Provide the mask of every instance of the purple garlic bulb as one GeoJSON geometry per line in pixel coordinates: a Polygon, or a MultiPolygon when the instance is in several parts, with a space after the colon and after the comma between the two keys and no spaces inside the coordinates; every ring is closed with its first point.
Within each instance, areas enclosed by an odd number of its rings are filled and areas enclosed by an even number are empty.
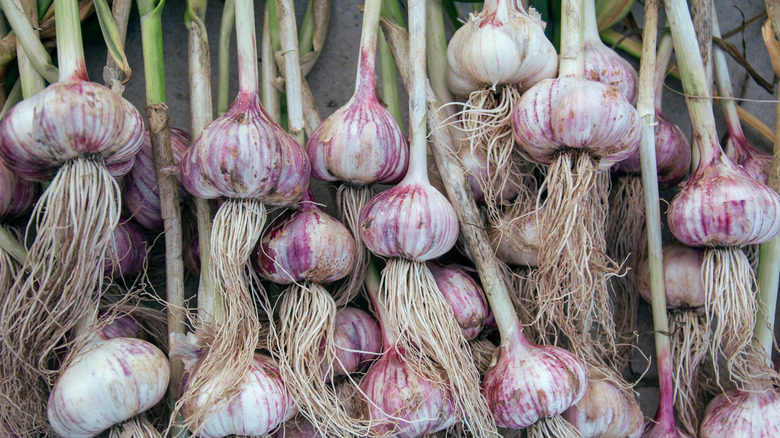
{"type": "MultiPolygon", "coordinates": [[[[338,310],[335,319],[334,342],[336,346],[336,358],[334,363],[336,375],[345,375],[365,371],[375,358],[379,357],[382,347],[382,335],[377,321],[368,313],[355,307],[346,307],[338,310]]],[[[330,373],[325,370],[328,378],[330,373]]]]}
{"type": "Polygon", "coordinates": [[[113,232],[113,238],[112,245],[116,261],[111,258],[106,258],[104,270],[104,275],[113,278],[118,278],[124,276],[134,275],[140,272],[143,268],[147,253],[149,249],[149,244],[141,228],[133,222],[129,220],[121,220],[113,232]]]}
{"type": "Polygon", "coordinates": [[[6,166],[22,178],[33,181],[48,181],[54,176],[61,165],[77,158],[93,159],[103,161],[110,174],[117,179],[129,172],[142,142],[143,122],[140,113],[127,100],[104,86],[84,80],[70,80],[55,83],[33,96],[20,102],[10,110],[0,123],[0,157],[6,166]]]}
{"type": "MultiPolygon", "coordinates": [[[[686,137],[679,127],[661,116],[660,113],[656,112],[655,138],[656,156],[656,165],[659,185],[665,187],[673,185],[681,181],[688,173],[691,163],[691,147],[686,137]]],[[[630,157],[615,164],[611,170],[626,173],[640,172],[641,168],[639,149],[637,149],[630,157]]]]}
{"type": "Polygon", "coordinates": [[[641,121],[635,109],[616,88],[597,82],[568,77],[543,80],[524,94],[515,106],[512,119],[514,137],[524,153],[534,163],[550,165],[561,150],[579,150],[601,160],[600,169],[605,170],[615,163],[624,160],[637,150],[641,137],[641,121]]]}
{"type": "Polygon", "coordinates": [[[512,337],[505,339],[495,352],[492,365],[483,378],[482,391],[494,416],[497,426],[506,428],[519,429],[527,427],[541,419],[553,417],[563,413],[583,397],[588,385],[588,372],[584,364],[572,353],[559,347],[549,346],[540,346],[532,344],[522,335],[522,328],[518,320],[512,337]]]}
{"type": "Polygon", "coordinates": [[[14,172],[10,171],[0,160],[0,220],[5,222],[12,220],[26,213],[31,210],[38,195],[38,186],[36,183],[22,179],[14,172]]]}
{"type": "Polygon", "coordinates": [[[262,238],[257,250],[255,264],[264,277],[276,283],[285,284],[303,280],[319,283],[335,281],[344,277],[350,273],[355,262],[356,245],[354,239],[349,231],[343,224],[322,211],[308,198],[301,203],[301,209],[285,216],[267,230],[262,238]]]}
{"type": "Polygon", "coordinates": [[[684,189],[672,200],[667,215],[669,229],[677,239],[688,246],[732,246],[758,244],[768,241],[780,232],[780,196],[774,190],[750,177],[746,172],[723,154],[718,146],[717,151],[709,161],[702,160],[697,170],[693,173],[684,189]]]}
{"type": "Polygon", "coordinates": [[[424,261],[440,257],[453,247],[457,239],[459,228],[457,217],[454,209],[445,196],[436,190],[429,182],[413,177],[408,177],[396,186],[373,196],[360,212],[360,237],[372,252],[383,257],[400,257],[418,261],[424,261]]]}
{"type": "Polygon", "coordinates": [[[725,394],[719,394],[708,405],[699,428],[699,437],[705,438],[760,437],[773,437],[780,436],[780,395],[776,388],[769,386],[749,391],[731,391],[725,394]]]}
{"type": "Polygon", "coordinates": [[[487,232],[492,246],[498,258],[508,264],[522,266],[536,267],[538,263],[539,245],[539,237],[537,229],[538,217],[538,212],[534,211],[529,214],[524,214],[518,217],[514,217],[516,213],[512,208],[502,213],[500,227],[489,223],[487,232]],[[511,235],[511,241],[506,238],[507,234],[511,235]]]}
{"type": "MultiPolygon", "coordinates": [[[[704,259],[704,250],[700,248],[695,248],[676,243],[663,246],[663,255],[664,284],[666,297],[666,305],[668,309],[687,308],[697,308],[704,307],[706,298],[704,287],[702,283],[702,267],[704,259]]],[[[643,260],[637,268],[637,288],[644,301],[651,302],[649,271],[649,260],[643,260]]]]}
{"type": "Polygon", "coordinates": [[[733,132],[729,132],[728,141],[733,144],[727,146],[725,149],[729,158],[739,165],[753,178],[765,184],[767,183],[769,174],[772,155],[760,151],[752,147],[744,137],[744,134],[740,131],[739,133],[733,132]]]}
{"type": "Polygon", "coordinates": [[[527,89],[543,79],[550,78],[556,74],[558,63],[557,54],[554,47],[544,34],[545,25],[535,10],[525,11],[519,2],[500,1],[498,2],[486,2],[485,7],[476,15],[472,14],[466,24],[456,31],[449,42],[447,50],[447,82],[453,93],[461,97],[466,97],[472,92],[485,88],[492,89],[501,84],[515,85],[522,89],[527,89]]]}
{"type": "Polygon", "coordinates": [[[490,312],[484,293],[480,285],[460,266],[454,264],[444,265],[437,262],[426,262],[428,267],[433,275],[437,285],[444,298],[451,307],[458,323],[466,340],[473,340],[483,329],[490,312]]]}
{"type": "Polygon", "coordinates": [[[298,415],[293,418],[285,422],[283,426],[278,429],[272,436],[274,438],[324,438],[307,419],[300,415],[298,415]]]}
{"type": "Polygon", "coordinates": [[[360,382],[360,388],[367,399],[361,399],[357,408],[363,418],[372,422],[372,435],[377,436],[396,436],[402,438],[411,438],[434,433],[448,428],[456,422],[457,418],[451,394],[446,385],[437,384],[416,374],[403,358],[397,348],[391,348],[371,366],[360,382]]]}
{"type": "MultiPolygon", "coordinates": [[[[159,232],[163,231],[164,225],[160,209],[160,201],[157,189],[157,178],[155,165],[151,147],[151,142],[148,131],[145,131],[142,145],[136,157],[135,163],[129,173],[124,177],[122,199],[126,215],[148,230],[159,232]]],[[[170,128],[170,137],[175,166],[179,166],[182,157],[192,141],[190,135],[184,131],[174,128],[170,128]]],[[[179,203],[183,202],[188,193],[181,182],[181,176],[177,174],[178,184],[179,203]]]]}
{"type": "Polygon", "coordinates": [[[636,100],[638,89],[638,75],[633,66],[620,56],[613,50],[603,44],[600,40],[596,41],[588,40],[584,42],[584,77],[589,80],[596,81],[608,85],[616,87],[626,98],[629,103],[634,104],[636,100]]]}
{"type": "Polygon", "coordinates": [[[182,159],[182,182],[191,194],[202,198],[211,199],[220,197],[239,198],[257,198],[262,200],[268,197],[277,201],[289,201],[299,198],[307,188],[310,171],[309,161],[303,148],[268,115],[262,107],[256,94],[248,91],[241,91],[227,113],[211,122],[194,142],[182,159]]]}

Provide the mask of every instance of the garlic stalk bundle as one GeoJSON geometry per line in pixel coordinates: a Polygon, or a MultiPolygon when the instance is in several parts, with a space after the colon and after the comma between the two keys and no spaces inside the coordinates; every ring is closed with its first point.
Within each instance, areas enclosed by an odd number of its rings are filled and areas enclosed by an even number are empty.
{"type": "Polygon", "coordinates": [[[585,0],[583,13],[584,19],[584,77],[588,79],[617,87],[631,104],[635,104],[638,90],[638,74],[633,66],[601,41],[597,21],[596,0],[585,0]]]}
{"type": "Polygon", "coordinates": [[[334,339],[336,359],[332,364],[335,368],[332,372],[324,367],[323,369],[326,378],[332,375],[336,376],[353,374],[365,371],[371,363],[381,352],[381,332],[377,321],[368,313],[356,307],[344,307],[337,311],[335,319],[334,339]]]}
{"type": "Polygon", "coordinates": [[[563,413],[563,417],[577,429],[583,438],[640,438],[644,428],[644,417],[637,402],[630,391],[623,390],[616,385],[612,377],[595,368],[591,367],[589,371],[588,387],[583,397],[563,413]]]}
{"type": "Polygon", "coordinates": [[[425,262],[439,257],[454,247],[458,234],[458,221],[456,213],[447,198],[430,184],[427,172],[426,78],[425,61],[425,0],[415,0],[409,10],[410,46],[409,58],[415,66],[411,71],[410,110],[410,162],[405,178],[395,186],[372,197],[360,213],[360,236],[370,251],[379,256],[389,258],[382,274],[382,305],[386,307],[385,329],[394,332],[400,350],[415,373],[433,380],[445,378],[456,410],[469,431],[479,436],[495,435],[495,429],[486,402],[478,391],[479,375],[468,350],[468,346],[451,308],[445,300],[425,262]]]}
{"type": "Polygon", "coordinates": [[[667,214],[669,228],[676,238],[686,245],[706,248],[702,270],[702,276],[706,297],[705,313],[709,324],[716,317],[710,350],[717,376],[719,356],[725,356],[730,379],[738,384],[755,385],[761,377],[764,358],[751,352],[756,306],[754,295],[756,282],[748,260],[739,246],[766,242],[780,232],[780,194],[754,179],[724,154],[719,144],[709,93],[709,86],[701,59],[692,48],[696,41],[688,10],[682,1],[674,0],[666,4],[679,65],[683,76],[686,99],[700,158],[698,167],[691,176],[686,186],[672,201],[667,214]]]}
{"type": "Polygon", "coordinates": [[[482,331],[489,316],[490,310],[481,287],[462,266],[455,264],[444,264],[429,261],[425,264],[430,270],[442,295],[450,306],[461,329],[464,338],[469,341],[474,340],[482,331]]]}
{"type": "Polygon", "coordinates": [[[189,405],[187,424],[200,424],[207,413],[220,408],[239,390],[240,382],[252,368],[260,334],[260,323],[255,301],[257,295],[265,299],[265,292],[248,264],[261,234],[266,220],[266,203],[274,205],[290,205],[300,199],[307,187],[310,171],[308,158],[302,147],[270,117],[261,105],[259,96],[253,1],[239,0],[236,4],[236,26],[239,72],[239,92],[228,112],[210,123],[182,157],[182,182],[190,193],[200,198],[227,198],[217,211],[210,239],[210,270],[218,295],[220,315],[209,315],[214,321],[202,320],[197,328],[198,335],[208,341],[207,352],[203,355],[199,370],[190,381],[180,403],[189,405]],[[209,382],[221,382],[216,392],[206,392],[209,382]],[[198,398],[197,409],[192,401],[198,398]]]}
{"type": "Polygon", "coordinates": [[[483,9],[476,15],[472,14],[466,24],[455,32],[447,46],[447,82],[451,91],[458,97],[468,97],[463,109],[458,116],[462,130],[469,145],[466,149],[471,155],[484,155],[487,159],[488,181],[482,186],[489,212],[495,215],[499,204],[512,201],[503,197],[505,189],[513,186],[513,175],[519,172],[523,165],[514,157],[511,130],[511,119],[512,111],[522,91],[528,89],[543,79],[554,77],[557,70],[557,55],[554,47],[544,34],[544,25],[534,8],[526,11],[519,2],[507,0],[492,0],[485,2],[483,9]]]}
{"type": "Polygon", "coordinates": [[[316,205],[309,189],[301,202],[301,209],[283,216],[266,231],[256,252],[255,264],[264,278],[280,284],[293,284],[283,293],[279,306],[279,321],[277,337],[278,349],[277,359],[282,377],[287,384],[299,410],[323,435],[344,436],[365,434],[368,429],[345,411],[336,394],[323,375],[323,368],[330,374],[328,380],[332,380],[335,370],[340,366],[335,337],[337,304],[322,284],[343,278],[351,272],[356,259],[354,238],[345,226],[319,209],[316,205]]]}
{"type": "Polygon", "coordinates": [[[124,276],[131,276],[139,273],[145,267],[145,263],[150,246],[145,235],[140,227],[132,221],[128,219],[123,219],[114,230],[110,252],[111,250],[114,256],[106,261],[104,269],[104,273],[108,278],[117,279],[124,276]]]}
{"type": "Polygon", "coordinates": [[[442,370],[434,370],[430,375],[420,375],[409,361],[394,332],[388,329],[386,309],[380,298],[380,281],[373,264],[369,264],[366,280],[366,289],[377,316],[382,335],[382,356],[373,363],[361,380],[357,408],[362,418],[368,422],[372,436],[396,436],[404,438],[411,438],[433,433],[450,427],[458,420],[457,409],[442,370]]]}
{"type": "MultiPolygon", "coordinates": [[[[157,182],[155,166],[151,146],[151,142],[148,131],[144,131],[144,140],[138,153],[133,167],[123,180],[122,196],[124,212],[136,222],[148,230],[159,232],[163,231],[164,227],[160,209],[160,201],[157,189],[157,182]]],[[[181,159],[192,141],[190,135],[184,131],[174,128],[170,128],[171,145],[175,163],[181,163],[181,159]]],[[[179,200],[181,204],[188,194],[178,175],[179,200]]],[[[174,173],[177,169],[170,169],[174,173]]]]}
{"type": "MultiPolygon", "coordinates": [[[[609,196],[609,207],[606,232],[608,254],[615,260],[625,261],[625,265],[628,269],[625,275],[611,278],[614,291],[614,312],[619,345],[611,358],[616,369],[623,369],[631,359],[638,307],[637,282],[637,266],[647,255],[647,241],[644,192],[641,176],[640,150],[612,166],[613,184],[609,196]]],[[[656,123],[654,132],[656,163],[658,184],[665,187],[678,183],[689,171],[691,160],[691,147],[681,130],[661,116],[662,97],[667,68],[672,52],[671,36],[667,34],[658,46],[654,80],[655,111],[656,123]]]]}
{"type": "Polygon", "coordinates": [[[764,437],[778,436],[780,432],[780,394],[776,387],[769,385],[757,387],[747,391],[738,390],[720,394],[709,403],[701,423],[698,436],[702,438],[723,438],[739,436],[764,437]]]}
{"type": "Polygon", "coordinates": [[[641,138],[641,122],[635,109],[615,87],[583,79],[582,42],[579,38],[582,18],[576,5],[567,2],[562,8],[568,17],[564,21],[561,59],[558,78],[543,80],[526,92],[516,104],[512,119],[514,138],[525,155],[533,162],[549,166],[547,176],[540,189],[538,198],[540,247],[538,258],[539,298],[543,319],[553,321],[577,353],[590,349],[590,327],[594,322],[603,332],[607,349],[615,346],[615,332],[606,280],[618,271],[616,265],[605,253],[606,187],[602,187],[607,178],[598,174],[634,153],[641,138]]]}
{"type": "MultiPolygon", "coordinates": [[[[249,370],[239,378],[238,391],[227,399],[221,406],[214,406],[206,393],[224,393],[225,379],[209,379],[204,386],[204,392],[189,400],[179,402],[182,415],[186,418],[194,418],[197,414],[197,422],[190,424],[190,430],[201,438],[218,438],[230,435],[253,436],[265,435],[271,432],[288,419],[293,417],[297,411],[291,395],[281,377],[280,370],[270,357],[255,352],[249,370]],[[205,415],[201,415],[204,408],[208,409],[205,415]]],[[[195,335],[190,334],[185,337],[181,335],[172,339],[171,355],[181,356],[185,367],[181,390],[186,393],[190,384],[202,370],[202,357],[204,349],[195,335]]]]}
{"type": "Polygon", "coordinates": [[[140,327],[134,319],[128,316],[121,316],[88,339],[75,356],[70,358],[50,394],[47,409],[48,417],[52,430],[60,436],[70,438],[93,437],[112,426],[129,419],[149,409],[158,403],[166,392],[170,375],[170,367],[165,354],[152,344],[143,340],[129,337],[138,334],[140,327]]]}
{"type": "Polygon", "coordinates": [[[407,141],[393,116],[377,99],[375,83],[375,66],[378,25],[381,7],[381,0],[366,0],[360,44],[360,55],[354,95],[347,103],[322,122],[309,139],[306,146],[312,166],[312,176],[323,181],[341,181],[338,191],[337,202],[342,221],[350,230],[358,246],[356,253],[357,258],[354,268],[346,282],[335,294],[337,304],[344,305],[356,297],[362,286],[368,254],[359,234],[358,218],[361,210],[373,193],[370,186],[375,183],[394,184],[402,179],[408,167],[409,151],[407,141]]]}
{"type": "Polygon", "coordinates": [[[58,373],[53,364],[56,356],[69,347],[61,341],[79,322],[96,309],[98,295],[103,291],[103,268],[114,229],[118,223],[121,206],[120,188],[116,180],[131,169],[142,139],[143,123],[140,114],[129,102],[107,88],[87,80],[76,0],[57,0],[59,80],[44,90],[14,106],[0,122],[0,159],[20,177],[34,181],[51,181],[33,211],[36,235],[22,268],[30,275],[17,277],[0,316],[4,347],[16,352],[11,379],[24,389],[10,394],[17,401],[11,402],[23,410],[8,420],[12,429],[23,434],[34,434],[45,428],[44,395],[40,389],[52,385],[58,373]]]}

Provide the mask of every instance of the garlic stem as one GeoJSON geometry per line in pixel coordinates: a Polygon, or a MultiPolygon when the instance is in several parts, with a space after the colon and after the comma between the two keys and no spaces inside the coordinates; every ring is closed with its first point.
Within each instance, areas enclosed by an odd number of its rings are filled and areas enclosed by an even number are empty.
{"type": "Polygon", "coordinates": [[[56,82],[58,77],[58,68],[53,66],[51,58],[48,52],[41,43],[32,25],[28,20],[24,12],[14,0],[0,0],[1,5],[5,16],[14,31],[17,41],[25,48],[25,52],[36,70],[50,83],[56,82]]]}
{"type": "Polygon", "coordinates": [[[258,68],[255,32],[254,9],[253,0],[237,0],[235,8],[237,48],[238,54],[238,70],[239,92],[251,95],[259,96],[258,68]]]}
{"type": "MultiPolygon", "coordinates": [[[[429,4],[427,18],[427,58],[428,76],[435,95],[439,102],[449,103],[455,101],[454,96],[447,85],[446,81],[447,63],[447,39],[443,15],[442,4],[441,0],[431,0],[429,4]]],[[[442,109],[447,111],[447,116],[452,116],[455,112],[455,107],[450,105],[442,109]]]]}
{"type": "Polygon", "coordinates": [[[298,36],[300,56],[303,57],[313,50],[314,17],[314,4],[315,0],[309,0],[298,32],[298,36]]]}
{"type": "Polygon", "coordinates": [[[7,253],[18,263],[22,265],[27,255],[27,249],[4,227],[0,225],[0,248],[7,253]]]}
{"type": "Polygon", "coordinates": [[[712,106],[712,98],[709,93],[710,88],[708,82],[688,7],[684,0],[666,0],[665,5],[668,20],[671,28],[677,60],[681,73],[681,78],[686,97],[686,101],[692,124],[694,143],[698,147],[700,165],[706,165],[715,159],[720,153],[718,145],[717,131],[712,106]]]}
{"type": "MultiPolygon", "coordinates": [[[[118,32],[120,44],[125,47],[128,24],[130,14],[133,2],[132,0],[114,0],[112,3],[112,15],[118,32]]],[[[109,50],[107,54],[106,66],[104,70],[104,83],[111,88],[113,84],[110,82],[110,78],[119,78],[120,69],[109,50]]]]}
{"type": "MultiPolygon", "coordinates": [[[[403,121],[400,104],[398,79],[395,61],[385,36],[383,34],[379,36],[379,54],[381,74],[382,94],[382,99],[385,104],[388,111],[392,114],[399,126],[403,126],[403,121]]],[[[403,26],[404,20],[397,0],[382,0],[382,4],[381,15],[388,18],[398,25],[403,26]]]]}
{"type": "Polygon", "coordinates": [[[654,92],[655,100],[655,105],[654,105],[656,113],[661,113],[662,109],[663,93],[664,85],[667,74],[667,70],[673,49],[673,44],[671,36],[669,33],[664,33],[659,43],[656,55],[655,81],[655,88],[654,92]]]}
{"type": "MultiPolygon", "coordinates": [[[[433,155],[445,186],[448,198],[453,205],[458,216],[461,232],[465,239],[471,253],[503,343],[518,336],[515,332],[522,329],[512,303],[503,272],[488,239],[484,222],[477,206],[463,170],[453,153],[453,141],[450,130],[444,129],[446,122],[432,90],[429,86],[427,100],[430,119],[433,155]]],[[[403,29],[383,18],[380,23],[396,60],[404,84],[408,91],[410,87],[411,63],[408,53],[408,37],[403,29]]]]}
{"type": "Polygon", "coordinates": [[[412,0],[409,5],[409,60],[412,66],[410,79],[409,98],[409,118],[410,154],[407,178],[414,177],[427,181],[427,147],[426,86],[427,82],[426,71],[426,28],[425,24],[426,10],[425,0],[412,0]]]}
{"type": "Polygon", "coordinates": [[[382,349],[386,350],[397,343],[397,337],[393,331],[388,329],[386,322],[387,321],[386,310],[381,299],[379,299],[380,287],[381,284],[380,275],[373,260],[369,260],[366,269],[366,273],[364,283],[369,300],[376,313],[377,318],[382,336],[382,349]]]}
{"type": "Polygon", "coordinates": [[[584,41],[593,43],[594,44],[603,44],[600,37],[598,27],[595,0],[584,0],[583,10],[584,30],[584,41]]]}
{"type": "Polygon", "coordinates": [[[22,100],[21,81],[17,79],[13,86],[11,90],[6,97],[5,103],[3,105],[2,110],[0,110],[0,121],[5,116],[12,106],[22,100]]]}
{"type": "Polygon", "coordinates": [[[54,0],[58,25],[56,36],[59,71],[59,81],[78,80],[87,80],[86,70],[81,31],[81,25],[78,8],[77,0],[54,0]]]}
{"type": "MultiPolygon", "coordinates": [[[[735,101],[733,100],[734,96],[725,54],[718,45],[713,45],[713,62],[714,66],[715,80],[720,98],[719,100],[724,113],[724,118],[727,126],[727,130],[730,134],[741,137],[744,136],[740,123],[735,101]]],[[[715,8],[713,4],[712,11],[712,33],[713,37],[721,38],[721,34],[715,8]]],[[[727,142],[727,148],[729,143],[734,147],[734,142],[727,142]]]]}
{"type": "Polygon", "coordinates": [[[230,45],[234,21],[235,23],[235,0],[225,0],[221,20],[218,47],[218,59],[217,63],[218,67],[217,92],[217,118],[227,112],[230,103],[229,98],[230,51],[230,45]]]}
{"type": "Polygon", "coordinates": [[[559,77],[582,77],[584,73],[584,55],[583,51],[584,35],[582,0],[564,0],[561,5],[562,11],[561,25],[562,25],[561,35],[559,77]]]}
{"type": "Polygon", "coordinates": [[[364,10],[360,43],[360,49],[359,66],[357,70],[355,93],[365,93],[369,95],[375,95],[375,65],[377,44],[378,26],[382,3],[382,0],[366,0],[364,10]]]}
{"type": "MultiPolygon", "coordinates": [[[[21,40],[17,39],[17,61],[19,69],[19,76],[22,86],[22,94],[25,99],[36,94],[45,88],[45,84],[41,75],[35,69],[31,61],[23,47],[21,40]]],[[[21,0],[22,6],[31,24],[34,28],[38,28],[37,11],[35,1],[25,0],[21,0]]],[[[39,33],[35,29],[34,35],[39,38],[39,33]]]]}
{"type": "Polygon", "coordinates": [[[640,67],[640,78],[637,109],[644,122],[642,140],[640,144],[640,155],[645,204],[651,298],[656,355],[659,378],[659,414],[657,420],[673,421],[674,388],[672,380],[671,346],[667,316],[663,266],[663,253],[657,172],[654,128],[655,124],[655,110],[653,102],[656,94],[655,85],[656,47],[658,20],[658,0],[646,0],[645,9],[642,61],[640,67]]]}
{"type": "Polygon", "coordinates": [[[303,129],[304,125],[302,103],[303,99],[301,85],[301,74],[294,6],[292,0],[277,0],[277,8],[280,26],[282,51],[285,64],[285,81],[288,115],[288,131],[295,137],[299,144],[305,145],[303,129]]]}
{"type": "MultiPolygon", "coordinates": [[[[190,101],[192,135],[195,139],[200,135],[204,128],[213,119],[210,79],[209,48],[206,28],[204,23],[206,8],[206,0],[188,0],[185,21],[188,33],[190,101]]],[[[212,317],[217,317],[222,313],[218,306],[213,281],[210,274],[210,238],[213,213],[211,201],[199,198],[195,198],[197,217],[201,271],[198,298],[198,315],[203,322],[210,322],[212,317]]]]}
{"type": "Polygon", "coordinates": [[[278,75],[273,53],[274,53],[271,33],[270,12],[270,8],[273,2],[269,2],[265,4],[261,49],[261,58],[263,61],[261,64],[261,80],[262,102],[263,106],[275,122],[280,123],[281,117],[281,113],[278,90],[274,87],[272,82],[276,79],[278,75]]]}

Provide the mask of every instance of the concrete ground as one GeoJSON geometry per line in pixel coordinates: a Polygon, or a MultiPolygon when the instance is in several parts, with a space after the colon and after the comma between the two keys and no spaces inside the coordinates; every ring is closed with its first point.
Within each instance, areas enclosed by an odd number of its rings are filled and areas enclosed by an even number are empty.
{"type": "MultiPolygon", "coordinates": [[[[357,7],[362,1],[350,0],[334,0],[329,31],[323,55],[308,77],[319,111],[324,118],[346,103],[353,91],[362,16],[357,7]]],[[[164,13],[167,95],[171,118],[171,125],[189,130],[190,120],[186,32],[184,26],[184,0],[169,0],[164,13]]],[[[742,106],[761,120],[771,129],[775,129],[775,107],[772,95],[760,88],[733,62],[729,62],[737,95],[743,96],[742,106]]],[[[738,47],[761,76],[772,81],[773,74],[760,32],[760,27],[764,20],[759,19],[727,39],[738,47]]],[[[144,104],[143,68],[141,57],[141,40],[138,20],[131,24],[127,41],[127,55],[134,72],[133,79],[127,86],[125,96],[141,109],[144,104]]],[[[724,33],[759,15],[765,8],[762,0],[717,1],[721,28],[724,33]]],[[[678,123],[686,133],[690,133],[690,125],[678,81],[669,78],[664,100],[664,112],[667,118],[678,123]]],[[[638,387],[642,409],[645,415],[652,417],[657,406],[657,378],[653,364],[638,387]]],[[[216,84],[216,47],[222,7],[222,1],[210,1],[206,22],[212,49],[212,83],[216,84]]],[[[90,77],[99,81],[105,60],[105,50],[100,43],[89,43],[87,47],[90,77]]],[[[652,354],[652,325],[648,306],[643,303],[640,312],[640,348],[647,354],[652,354]]],[[[746,135],[753,145],[765,150],[771,150],[771,142],[757,134],[753,129],[745,127],[746,135]]],[[[231,101],[237,87],[235,63],[232,63],[231,101]]],[[[262,28],[260,2],[256,3],[258,34],[262,28]]],[[[643,370],[646,363],[638,354],[633,369],[643,370]]],[[[637,4],[633,10],[641,27],[642,5],[637,4]]],[[[303,12],[306,1],[296,0],[299,19],[303,12]]],[[[715,111],[720,122],[719,109],[715,111]]]]}

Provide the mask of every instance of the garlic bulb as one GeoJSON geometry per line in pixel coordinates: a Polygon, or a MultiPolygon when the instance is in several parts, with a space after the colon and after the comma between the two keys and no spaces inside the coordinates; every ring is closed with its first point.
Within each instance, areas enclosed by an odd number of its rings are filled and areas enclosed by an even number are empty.
{"type": "Polygon", "coordinates": [[[143,268],[147,253],[150,249],[146,237],[140,227],[130,220],[122,220],[113,231],[112,251],[115,258],[107,258],[105,263],[104,274],[111,278],[116,278],[133,275],[139,273],[143,268]]]}
{"type": "Polygon", "coordinates": [[[424,261],[438,258],[453,247],[457,239],[459,228],[456,213],[446,197],[435,189],[428,181],[407,177],[395,187],[375,195],[360,212],[360,236],[372,253],[385,257],[401,257],[418,261],[424,261]]]}
{"type": "MultiPolygon", "coordinates": [[[[704,251],[699,248],[695,248],[676,243],[663,246],[663,256],[664,284],[666,296],[666,305],[668,309],[687,308],[699,308],[705,306],[705,291],[702,282],[702,266],[704,258],[704,251]]],[[[651,299],[650,295],[649,264],[648,260],[643,260],[637,268],[637,287],[642,298],[649,303],[651,299]]]]}
{"type": "Polygon", "coordinates": [[[565,419],[577,428],[583,438],[641,438],[644,427],[644,417],[637,402],[633,397],[629,397],[626,391],[622,391],[603,373],[591,367],[588,384],[584,397],[562,414],[565,419]]]}
{"type": "Polygon", "coordinates": [[[25,179],[33,181],[48,181],[56,174],[61,165],[77,158],[103,161],[110,174],[117,179],[130,171],[142,140],[143,123],[140,113],[118,94],[101,85],[83,80],[70,80],[55,83],[33,96],[20,102],[12,108],[0,123],[0,157],[6,166],[25,179]]]}
{"type": "Polygon", "coordinates": [[[351,234],[343,224],[322,211],[308,197],[301,205],[301,210],[285,215],[264,234],[256,254],[256,265],[264,277],[276,283],[285,284],[303,280],[319,283],[335,281],[344,277],[350,272],[355,262],[355,242],[351,234]]]}
{"type": "Polygon", "coordinates": [[[272,436],[274,438],[320,438],[324,435],[319,434],[312,424],[302,416],[298,415],[293,418],[285,422],[283,426],[278,429],[272,436]]]}
{"type": "Polygon", "coordinates": [[[718,147],[711,161],[701,163],[684,188],[671,202],[667,215],[670,230],[679,241],[690,246],[732,246],[764,243],[780,232],[780,195],[765,185],[756,181],[724,155],[718,147]]]}
{"type": "Polygon", "coordinates": [[[69,438],[94,437],[104,430],[149,409],[161,400],[167,389],[170,372],[168,360],[159,349],[146,341],[130,338],[117,338],[108,340],[98,340],[84,348],[61,375],[51,392],[47,408],[48,419],[53,430],[60,436],[69,438]]]}
{"type": "MultiPolygon", "coordinates": [[[[368,313],[355,307],[344,307],[337,311],[335,321],[334,340],[337,358],[334,363],[336,375],[345,375],[364,371],[381,352],[382,342],[380,329],[376,320],[368,313]]],[[[326,369],[325,376],[330,374],[326,369]]]]}
{"type": "Polygon", "coordinates": [[[758,150],[752,147],[745,138],[740,128],[738,132],[728,129],[729,134],[725,148],[726,155],[739,165],[752,177],[758,181],[767,184],[772,155],[758,150]]]}
{"type": "Polygon", "coordinates": [[[372,365],[359,384],[365,398],[360,398],[358,409],[363,419],[370,421],[372,432],[375,436],[396,436],[402,438],[412,438],[446,429],[456,422],[457,418],[451,395],[446,385],[442,385],[416,374],[395,346],[391,347],[383,356],[372,365]]]}
{"type": "Polygon", "coordinates": [[[544,34],[544,25],[538,13],[532,9],[526,12],[519,3],[506,0],[486,1],[482,10],[476,15],[472,14],[466,24],[456,31],[447,46],[447,81],[452,92],[460,97],[468,96],[471,92],[484,88],[494,88],[500,84],[511,84],[523,89],[527,89],[543,79],[553,77],[557,70],[557,54],[554,47],[544,34]]]}
{"type": "Polygon", "coordinates": [[[699,437],[703,438],[760,437],[767,437],[780,436],[780,395],[776,388],[770,386],[749,391],[732,391],[716,396],[707,407],[699,431],[699,437]]]}
{"type": "Polygon", "coordinates": [[[35,183],[22,179],[9,169],[0,160],[0,220],[7,221],[14,219],[26,213],[31,210],[38,195],[38,187],[35,183]]]}
{"type": "MultiPolygon", "coordinates": [[[[157,190],[157,177],[150,137],[148,131],[144,131],[143,143],[136,157],[136,161],[128,174],[124,177],[123,182],[122,200],[124,207],[125,214],[131,217],[136,222],[150,231],[163,231],[164,226],[160,210],[160,202],[157,190]]],[[[192,141],[190,135],[184,131],[174,128],[170,128],[171,147],[176,167],[181,162],[181,158],[184,154],[192,141]]],[[[180,204],[188,194],[181,181],[181,176],[177,174],[180,204]]],[[[178,169],[170,169],[169,172],[174,172],[178,169]]]]}
{"type": "Polygon", "coordinates": [[[549,418],[561,414],[583,397],[588,385],[588,375],[586,367],[574,354],[559,347],[532,345],[523,335],[519,321],[515,321],[516,329],[495,352],[492,365],[483,378],[482,391],[489,405],[498,426],[515,429],[525,428],[543,418],[549,418]]]}
{"type": "Polygon", "coordinates": [[[596,82],[565,77],[542,81],[522,96],[513,112],[513,128],[514,138],[531,161],[546,165],[552,164],[558,153],[564,149],[587,152],[593,157],[601,160],[599,168],[605,170],[615,163],[624,160],[637,150],[641,136],[641,121],[635,109],[616,88],[596,82]],[[570,116],[577,113],[577,117],[570,116]]]}
{"type": "Polygon", "coordinates": [[[498,258],[504,262],[513,265],[534,267],[538,266],[539,238],[537,227],[538,216],[535,211],[515,218],[517,208],[508,208],[501,216],[498,223],[489,223],[487,232],[492,246],[498,258]]]}
{"type": "Polygon", "coordinates": [[[466,340],[473,340],[482,330],[490,312],[483,290],[473,277],[466,272],[463,267],[455,264],[444,265],[438,262],[426,262],[428,267],[432,273],[438,287],[444,298],[451,307],[466,340]]]}
{"type": "Polygon", "coordinates": [[[242,90],[227,113],[210,123],[182,157],[182,182],[190,193],[201,198],[211,199],[223,196],[231,198],[262,198],[274,195],[296,198],[301,196],[307,187],[310,170],[308,159],[301,146],[273,120],[262,107],[258,96],[250,91],[242,90]]]}

